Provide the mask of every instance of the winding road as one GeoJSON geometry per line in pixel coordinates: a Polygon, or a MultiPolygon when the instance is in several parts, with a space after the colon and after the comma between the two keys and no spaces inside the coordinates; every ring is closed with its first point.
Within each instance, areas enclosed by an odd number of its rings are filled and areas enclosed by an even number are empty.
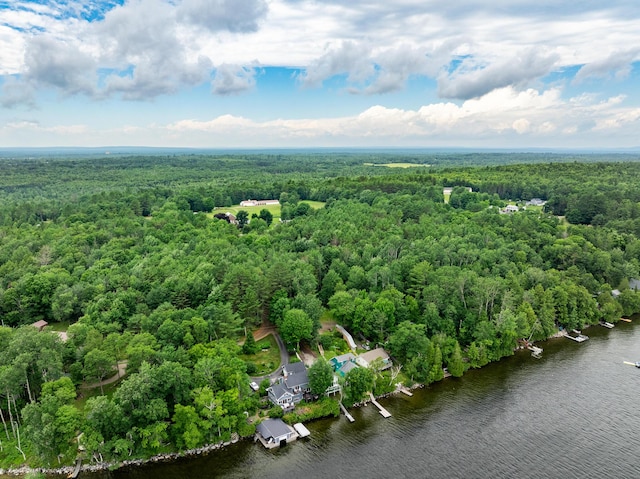
{"type": "Polygon", "coordinates": [[[270,331],[259,339],[269,334],[273,335],[278,345],[280,352],[280,366],[273,372],[267,375],[251,377],[251,379],[259,384],[262,381],[267,378],[272,381],[281,375],[282,369],[285,365],[289,364],[289,354],[285,345],[282,339],[275,329],[270,331]]]}

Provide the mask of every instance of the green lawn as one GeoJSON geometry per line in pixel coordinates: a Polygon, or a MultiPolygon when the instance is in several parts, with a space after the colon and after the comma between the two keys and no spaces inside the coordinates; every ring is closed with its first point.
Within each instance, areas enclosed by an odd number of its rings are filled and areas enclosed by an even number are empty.
{"type": "Polygon", "coordinates": [[[240,210],[244,210],[248,212],[250,217],[254,212],[257,216],[261,210],[266,209],[273,215],[274,219],[280,218],[280,213],[281,209],[280,205],[251,206],[247,207],[242,207],[238,205],[232,205],[234,206],[226,207],[216,208],[207,216],[213,217],[214,214],[219,213],[224,213],[228,212],[236,215],[240,210]]]}
{"type": "Polygon", "coordinates": [[[320,209],[324,207],[325,206],[325,202],[306,200],[305,201],[301,201],[301,202],[309,204],[314,210],[320,209]]]}
{"type": "Polygon", "coordinates": [[[528,205],[527,207],[526,205],[526,211],[531,211],[541,213],[543,212],[543,206],[528,205]]]}
{"type": "Polygon", "coordinates": [[[66,332],[69,326],[70,326],[70,322],[68,321],[64,321],[66,322],[57,322],[49,323],[47,326],[47,330],[50,331],[62,332],[66,332]]]}
{"type": "Polygon", "coordinates": [[[325,332],[319,335],[319,341],[323,347],[325,355],[324,356],[327,360],[333,357],[344,354],[351,351],[347,343],[338,331],[333,331],[331,332],[325,332]]]}
{"type": "Polygon", "coordinates": [[[427,164],[405,163],[398,162],[400,163],[390,163],[380,164],[368,163],[364,163],[365,166],[383,167],[392,168],[404,168],[425,167],[429,167],[433,165],[427,164]]]}
{"type": "MultiPolygon", "coordinates": [[[[260,211],[264,209],[268,210],[273,215],[274,223],[275,225],[281,217],[281,205],[272,205],[258,206],[242,207],[239,205],[232,205],[234,206],[226,207],[216,208],[211,212],[206,215],[211,218],[218,213],[231,213],[235,215],[241,210],[247,211],[249,215],[249,219],[253,214],[259,215],[260,211]]],[[[305,200],[301,203],[307,203],[315,210],[323,208],[325,204],[324,202],[305,200]]]]}
{"type": "Polygon", "coordinates": [[[255,354],[249,355],[242,354],[240,357],[244,362],[251,362],[255,364],[258,370],[252,375],[259,376],[268,374],[276,370],[280,364],[280,352],[276,341],[273,335],[269,334],[268,336],[257,342],[260,344],[266,341],[269,345],[269,347],[260,351],[255,354]]]}
{"type": "MultiPolygon", "coordinates": [[[[75,406],[80,410],[84,410],[85,405],[87,400],[92,397],[102,396],[101,388],[99,386],[91,389],[86,389],[78,388],[79,394],[75,401],[75,406]]],[[[119,380],[109,384],[103,386],[104,396],[111,397],[118,387],[121,382],[126,376],[126,375],[119,380]]]]}

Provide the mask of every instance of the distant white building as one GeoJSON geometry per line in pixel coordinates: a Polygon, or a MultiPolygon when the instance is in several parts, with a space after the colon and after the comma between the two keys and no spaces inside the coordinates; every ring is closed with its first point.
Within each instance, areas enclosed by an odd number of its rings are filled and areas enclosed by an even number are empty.
{"type": "MultiPolygon", "coordinates": [[[[443,194],[446,195],[450,195],[455,187],[444,187],[443,190],[443,194]]],[[[465,188],[468,192],[472,192],[472,188],[470,187],[462,187],[465,188]]]]}
{"type": "Polygon", "coordinates": [[[240,206],[243,207],[266,206],[271,205],[280,205],[279,200],[254,200],[251,199],[240,202],[240,206]]]}
{"type": "Polygon", "coordinates": [[[503,213],[513,213],[519,211],[519,210],[518,206],[514,205],[508,205],[500,211],[503,213]]]}

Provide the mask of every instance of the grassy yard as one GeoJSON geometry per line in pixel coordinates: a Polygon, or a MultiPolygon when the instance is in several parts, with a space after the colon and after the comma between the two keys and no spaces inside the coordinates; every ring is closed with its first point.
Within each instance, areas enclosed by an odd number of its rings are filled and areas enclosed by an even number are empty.
{"type": "Polygon", "coordinates": [[[368,163],[364,163],[365,166],[383,167],[392,168],[404,168],[425,167],[429,167],[433,165],[427,164],[404,163],[390,163],[380,164],[368,163]]]}
{"type": "Polygon", "coordinates": [[[64,321],[66,322],[53,322],[48,324],[47,327],[47,331],[64,332],[66,332],[69,326],[70,326],[70,322],[68,321],[64,321]]]}
{"type": "Polygon", "coordinates": [[[250,217],[254,212],[257,216],[261,210],[266,209],[273,215],[274,219],[280,218],[281,206],[279,205],[251,206],[246,207],[242,207],[238,205],[232,205],[234,206],[227,207],[215,208],[208,216],[212,217],[218,213],[224,213],[228,212],[236,215],[240,210],[244,210],[248,212],[250,217]]]}
{"type": "MultiPolygon", "coordinates": [[[[276,225],[281,216],[281,205],[272,205],[256,206],[242,207],[238,205],[232,205],[234,206],[226,207],[216,208],[211,212],[206,215],[211,218],[218,213],[231,213],[235,215],[241,210],[244,210],[248,212],[250,219],[253,214],[259,215],[260,211],[264,209],[268,210],[273,215],[274,223],[276,225]]],[[[314,210],[320,209],[324,207],[325,203],[317,201],[309,201],[305,200],[300,202],[309,204],[314,210]]]]}
{"type": "Polygon", "coordinates": [[[351,351],[347,343],[338,331],[333,331],[329,332],[325,332],[320,334],[318,338],[319,342],[322,346],[325,354],[324,357],[328,359],[351,351]]]}
{"type": "Polygon", "coordinates": [[[242,354],[240,357],[243,361],[252,363],[256,365],[257,371],[251,375],[260,376],[268,374],[276,370],[280,364],[280,352],[276,341],[273,335],[271,334],[256,343],[259,345],[268,345],[268,347],[264,347],[255,354],[249,355],[242,354]]]}
{"type": "Polygon", "coordinates": [[[542,213],[543,211],[544,206],[529,205],[527,206],[526,207],[526,211],[531,211],[539,213],[542,213]]]}
{"type": "Polygon", "coordinates": [[[323,208],[325,206],[325,202],[306,200],[305,201],[301,201],[302,203],[306,203],[308,204],[315,210],[323,208]]]}
{"type": "MultiPolygon", "coordinates": [[[[78,388],[79,394],[75,401],[75,405],[79,410],[83,410],[85,406],[86,402],[89,398],[103,395],[99,386],[98,387],[89,389],[78,388]]],[[[111,397],[118,387],[120,383],[125,376],[119,380],[103,386],[104,396],[111,397]]]]}

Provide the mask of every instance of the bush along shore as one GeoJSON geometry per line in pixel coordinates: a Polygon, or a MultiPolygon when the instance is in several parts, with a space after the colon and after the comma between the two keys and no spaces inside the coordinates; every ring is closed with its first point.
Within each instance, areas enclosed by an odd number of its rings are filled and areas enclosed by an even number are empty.
{"type": "MultiPolygon", "coordinates": [[[[243,440],[249,440],[251,436],[246,437],[234,437],[229,441],[206,445],[201,447],[179,452],[175,452],[160,454],[147,458],[143,458],[120,461],[92,463],[83,464],[80,470],[82,472],[95,472],[120,468],[137,467],[153,463],[171,462],[179,459],[205,455],[243,440]]],[[[58,468],[32,468],[25,466],[18,468],[4,470],[0,468],[0,475],[24,477],[30,474],[39,473],[48,475],[64,475],[65,477],[74,472],[76,466],[62,466],[58,468]]]]}
{"type": "MultiPolygon", "coordinates": [[[[81,466],[80,472],[96,472],[123,468],[138,467],[153,463],[171,462],[180,459],[206,455],[210,453],[239,442],[250,440],[253,436],[242,437],[235,435],[230,441],[221,442],[183,451],[159,454],[148,458],[141,458],[119,461],[107,461],[86,463],[81,466]]],[[[74,472],[75,465],[55,468],[33,468],[26,466],[9,469],[0,469],[0,476],[9,476],[24,477],[35,474],[44,474],[48,476],[68,476],[74,472]]],[[[332,417],[339,417],[333,410],[328,410],[326,415],[314,417],[303,422],[307,422],[332,417]]],[[[387,398],[401,393],[400,388],[380,395],[376,399],[387,398]]],[[[369,405],[370,400],[364,400],[351,405],[352,409],[369,405]]],[[[424,384],[416,383],[405,389],[412,390],[426,387],[424,384]]]]}
{"type": "MultiPolygon", "coordinates": [[[[255,435],[241,436],[235,432],[230,440],[205,445],[200,447],[177,452],[168,452],[145,458],[138,458],[129,460],[93,462],[82,464],[80,472],[95,472],[133,467],[138,467],[153,463],[171,462],[180,459],[206,455],[210,453],[239,442],[252,439],[255,435]]],[[[297,422],[309,423],[321,419],[341,416],[337,400],[332,400],[331,403],[335,403],[335,407],[322,406],[318,403],[313,403],[317,406],[309,413],[301,413],[294,411],[284,415],[283,419],[290,424],[297,422]]],[[[42,467],[32,468],[25,465],[17,468],[4,469],[0,468],[0,476],[28,477],[32,475],[43,474],[49,476],[60,476],[69,477],[75,470],[76,465],[68,465],[55,468],[46,468],[42,467]]],[[[412,391],[425,388],[427,384],[415,382],[410,385],[405,385],[375,396],[376,400],[383,399],[402,394],[402,390],[412,391]]],[[[367,394],[366,398],[352,404],[349,408],[358,408],[367,406],[372,402],[367,394]]],[[[561,330],[549,336],[547,340],[562,338],[567,334],[561,330]]],[[[587,329],[592,325],[585,325],[582,329],[587,329]]],[[[519,346],[513,350],[515,352],[523,347],[519,346]]],[[[449,375],[437,382],[449,377],[449,375]]]]}

